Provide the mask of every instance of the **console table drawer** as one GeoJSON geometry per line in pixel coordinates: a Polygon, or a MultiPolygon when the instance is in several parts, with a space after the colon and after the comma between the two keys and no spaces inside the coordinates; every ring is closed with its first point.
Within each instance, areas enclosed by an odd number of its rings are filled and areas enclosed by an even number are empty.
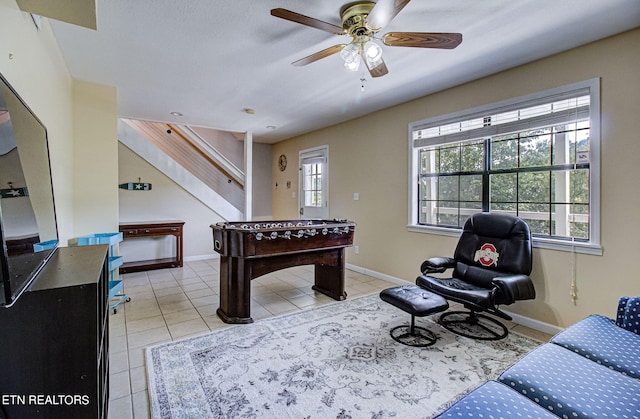
{"type": "Polygon", "coordinates": [[[137,236],[145,236],[166,235],[177,234],[182,230],[178,227],[153,227],[149,228],[128,229],[125,234],[130,237],[137,236]]]}
{"type": "Polygon", "coordinates": [[[136,236],[138,234],[138,230],[136,229],[132,229],[122,230],[123,229],[119,230],[123,233],[123,238],[126,237],[136,236]]]}

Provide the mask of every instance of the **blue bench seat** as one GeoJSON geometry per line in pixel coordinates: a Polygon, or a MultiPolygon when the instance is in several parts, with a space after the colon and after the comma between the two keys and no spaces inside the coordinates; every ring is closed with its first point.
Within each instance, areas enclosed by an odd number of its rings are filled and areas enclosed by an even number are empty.
{"type": "Polygon", "coordinates": [[[557,416],[571,418],[640,418],[640,381],[621,374],[561,346],[554,344],[545,344],[532,351],[500,375],[497,380],[539,404],[557,416]]]}
{"type": "Polygon", "coordinates": [[[521,395],[502,384],[494,381],[488,381],[465,396],[449,408],[440,414],[437,418],[456,418],[460,417],[471,418],[511,418],[534,419],[557,418],[557,417],[526,397],[521,395]]]}
{"type": "Polygon", "coordinates": [[[561,346],[599,364],[634,378],[640,379],[640,335],[636,334],[617,326],[614,320],[601,315],[593,314],[578,322],[552,338],[550,342],[561,346]]]}

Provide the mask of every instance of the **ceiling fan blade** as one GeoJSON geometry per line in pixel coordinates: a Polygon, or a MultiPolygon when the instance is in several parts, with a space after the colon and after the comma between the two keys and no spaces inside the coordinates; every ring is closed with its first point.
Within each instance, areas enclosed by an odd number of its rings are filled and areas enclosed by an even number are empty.
{"type": "Polygon", "coordinates": [[[388,24],[411,0],[378,0],[366,19],[367,27],[373,30],[379,30],[388,24]]]}
{"type": "Polygon", "coordinates": [[[280,18],[318,29],[334,34],[342,35],[346,32],[342,27],[300,14],[283,8],[271,9],[271,15],[280,18]]]}
{"type": "Polygon", "coordinates": [[[306,57],[296,61],[291,64],[297,66],[303,66],[311,63],[334,54],[340,52],[347,44],[338,44],[317,52],[306,57]]]}
{"type": "Polygon", "coordinates": [[[411,32],[389,32],[382,37],[382,41],[388,46],[416,47],[421,48],[429,48],[452,49],[456,48],[462,41],[462,34],[458,33],[433,33],[411,32]]]}
{"type": "Polygon", "coordinates": [[[370,74],[372,78],[380,77],[385,75],[388,74],[388,69],[386,66],[385,62],[381,59],[379,64],[374,67],[370,67],[368,61],[364,60],[366,64],[370,74]]]}

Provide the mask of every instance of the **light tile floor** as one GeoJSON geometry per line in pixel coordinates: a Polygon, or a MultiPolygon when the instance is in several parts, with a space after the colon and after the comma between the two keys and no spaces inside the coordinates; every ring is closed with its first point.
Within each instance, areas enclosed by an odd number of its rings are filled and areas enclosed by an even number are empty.
{"type": "MultiPolygon", "coordinates": [[[[219,259],[186,262],[184,267],[143,272],[123,275],[124,291],[132,300],[117,307],[117,314],[110,314],[110,400],[109,419],[150,418],[144,350],[147,346],[200,334],[225,327],[243,327],[224,324],[215,314],[219,301],[219,259]]],[[[302,266],[283,270],[265,275],[252,281],[252,297],[251,314],[254,320],[292,312],[326,304],[335,300],[311,290],[313,279],[313,266],[302,266]]],[[[346,290],[348,298],[374,293],[397,284],[348,270],[346,276],[346,290]]],[[[526,327],[510,323],[508,328],[544,341],[551,337],[526,327]]]]}

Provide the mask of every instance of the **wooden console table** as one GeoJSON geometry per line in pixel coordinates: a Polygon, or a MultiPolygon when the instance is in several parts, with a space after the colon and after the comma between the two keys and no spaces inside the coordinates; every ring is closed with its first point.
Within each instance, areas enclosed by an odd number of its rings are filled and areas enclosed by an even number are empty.
{"type": "Polygon", "coordinates": [[[126,273],[173,267],[183,267],[183,228],[185,221],[175,220],[173,221],[153,221],[133,223],[120,223],[119,227],[119,231],[123,233],[123,240],[148,237],[152,237],[172,235],[176,240],[176,253],[175,257],[164,258],[148,260],[127,262],[120,266],[120,273],[126,273]]]}

